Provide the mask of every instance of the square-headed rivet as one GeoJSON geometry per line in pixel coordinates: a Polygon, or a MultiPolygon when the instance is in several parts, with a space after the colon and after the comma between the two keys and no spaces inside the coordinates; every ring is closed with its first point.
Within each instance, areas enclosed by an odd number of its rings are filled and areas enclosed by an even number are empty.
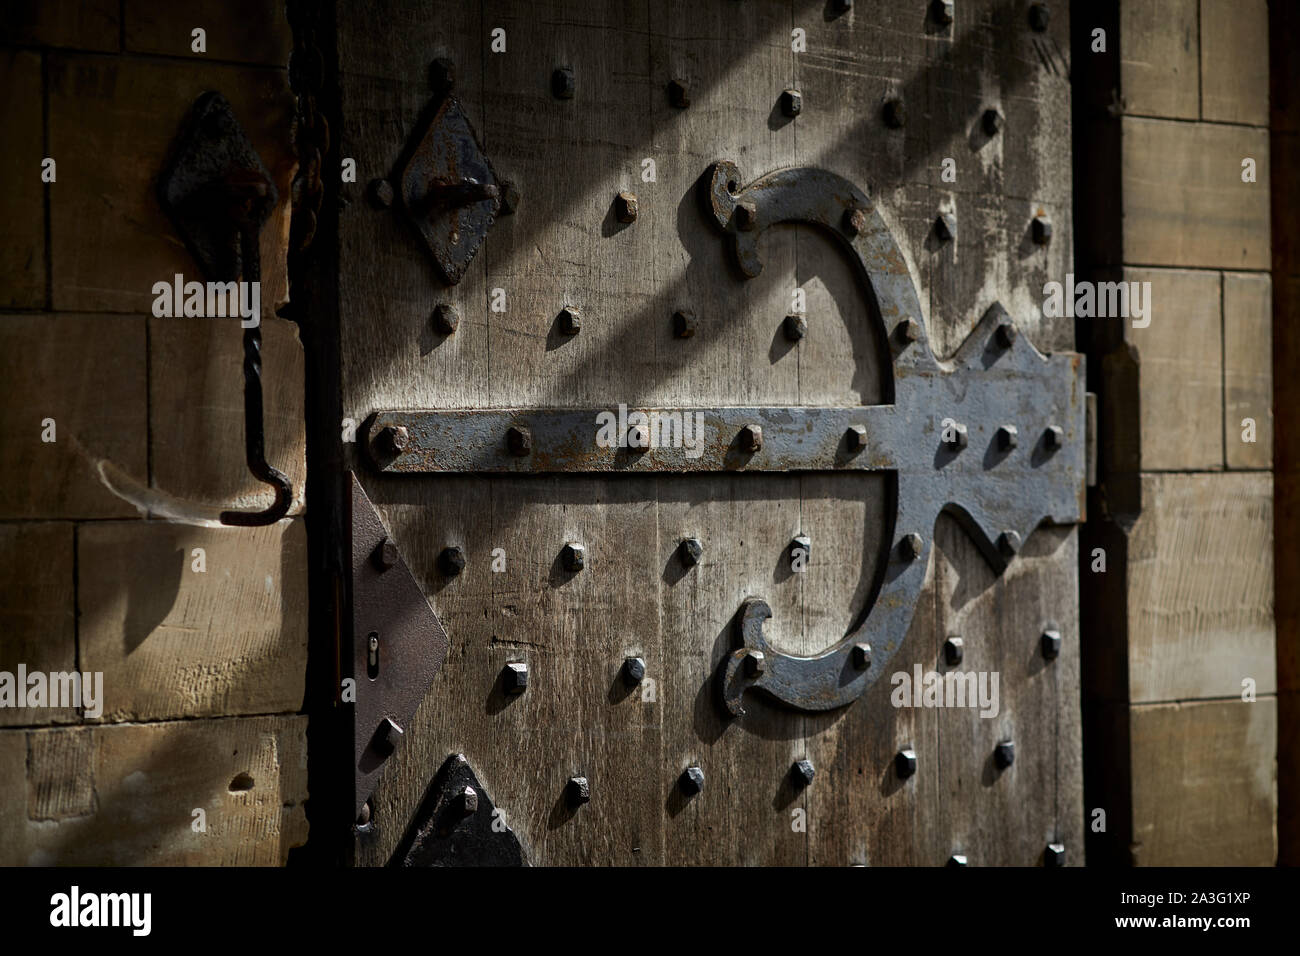
{"type": "Polygon", "coordinates": [[[793,764],[791,772],[793,779],[797,786],[804,787],[810,786],[815,777],[815,769],[811,761],[805,758],[797,761],[793,764]]]}
{"type": "Polygon", "coordinates": [[[504,690],[507,694],[514,695],[522,694],[527,690],[529,678],[529,669],[527,664],[523,662],[511,662],[506,665],[502,673],[504,690]]]}
{"type": "Polygon", "coordinates": [[[681,775],[679,779],[679,785],[682,792],[689,797],[698,794],[704,789],[705,778],[702,769],[697,766],[689,766],[681,775]]]}
{"type": "Polygon", "coordinates": [[[895,768],[898,776],[905,779],[915,774],[917,767],[917,758],[915,752],[910,746],[901,750],[896,754],[895,761],[895,768]]]}
{"type": "Polygon", "coordinates": [[[572,573],[583,570],[585,566],[585,549],[582,544],[575,542],[567,542],[564,546],[561,556],[565,570],[572,573]]]}

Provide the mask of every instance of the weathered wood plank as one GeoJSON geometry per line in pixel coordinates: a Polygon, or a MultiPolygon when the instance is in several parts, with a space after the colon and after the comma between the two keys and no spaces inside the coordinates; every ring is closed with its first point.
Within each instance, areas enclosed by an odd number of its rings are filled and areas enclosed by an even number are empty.
{"type": "Polygon", "coordinates": [[[1253,704],[1238,700],[1197,702],[1134,707],[1131,714],[1133,767],[1143,769],[1133,775],[1133,863],[1145,866],[1273,866],[1277,858],[1276,805],[1277,700],[1265,696],[1253,704]]]}
{"type": "Polygon", "coordinates": [[[375,797],[379,831],[360,845],[359,862],[374,864],[386,861],[439,765],[450,753],[463,752],[519,837],[531,864],[570,862],[633,864],[662,862],[661,794],[658,778],[660,709],[668,692],[659,644],[657,583],[669,558],[657,544],[653,478],[606,484],[570,477],[497,481],[382,482],[374,490],[376,505],[450,636],[449,653],[375,797]],[[628,655],[642,656],[659,693],[652,703],[624,689],[618,672],[628,655]],[[500,675],[507,663],[521,661],[529,666],[529,689],[518,698],[504,695],[500,675]],[[449,579],[438,570],[437,554],[451,543],[465,547],[468,561],[464,573],[449,579]],[[589,778],[592,802],[574,811],[564,803],[564,782],[577,774],[589,778]],[[558,557],[566,540],[584,544],[586,567],[578,573],[565,572],[558,557]]]}
{"type": "Polygon", "coordinates": [[[1270,263],[1268,131],[1125,117],[1122,121],[1121,188],[1124,226],[1123,262],[1138,265],[1267,270],[1270,263]],[[1256,183],[1242,182],[1242,159],[1256,159],[1256,183]]]}
{"type": "Polygon", "coordinates": [[[306,662],[306,543],[302,521],[282,521],[271,527],[242,529],[205,527],[156,522],[105,522],[81,527],[78,534],[80,659],[83,670],[104,672],[104,721],[294,712],[301,706],[306,662]],[[198,571],[197,547],[203,549],[203,571],[198,571]]]}
{"type": "Polygon", "coordinates": [[[1128,612],[1130,700],[1135,703],[1241,696],[1244,678],[1254,680],[1257,694],[1270,694],[1276,689],[1273,611],[1273,480],[1270,474],[1229,473],[1220,475],[1147,475],[1142,478],[1144,511],[1130,534],[1128,612]]]}
{"type": "Polygon", "coordinates": [[[0,317],[0,518],[93,518],[134,516],[137,510],[108,491],[98,469],[105,462],[143,484],[146,480],[146,388],[144,319],[116,317],[110,319],[44,314],[0,317]],[[52,433],[44,422],[53,419],[52,433]]]}
{"type": "Polygon", "coordinates": [[[945,517],[937,528],[937,654],[920,662],[925,670],[997,676],[997,710],[989,714],[978,708],[937,709],[940,802],[952,852],[964,853],[972,865],[1039,866],[1047,843],[1065,844],[1068,864],[1083,863],[1078,677],[1079,659],[1076,533],[1071,528],[1042,528],[1029,538],[1014,564],[997,579],[967,535],[956,522],[945,517]],[[1040,637],[1049,628],[1061,633],[1061,653],[1054,661],[1043,658],[1040,637]],[[947,666],[941,647],[945,638],[959,636],[964,644],[962,663],[947,666]],[[1006,740],[1014,744],[1014,763],[1001,770],[995,760],[995,747],[1006,740]]]}

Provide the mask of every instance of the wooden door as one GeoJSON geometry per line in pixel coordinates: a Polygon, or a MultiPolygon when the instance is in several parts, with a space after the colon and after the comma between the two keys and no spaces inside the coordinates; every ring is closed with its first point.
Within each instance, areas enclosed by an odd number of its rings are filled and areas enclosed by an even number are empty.
{"type": "MultiPolygon", "coordinates": [[[[1030,24],[1029,3],[962,0],[950,25],[927,3],[730,2],[419,2],[339,4],[338,40],[342,118],[337,153],[356,160],[357,183],[343,185],[338,265],[342,412],[358,423],[390,411],[581,409],[606,410],[649,408],[850,408],[887,404],[894,395],[894,330],[842,244],[810,224],[774,225],[761,233],[762,272],[750,278],[699,196],[708,170],[719,159],[737,163],[744,184],[782,168],[817,167],[842,177],[871,199],[915,292],[925,342],[940,358],[952,355],[996,302],[1042,352],[1073,347],[1070,322],[1041,316],[1041,288],[1071,267],[1067,10],[1055,3],[1045,32],[1030,24]],[[368,180],[395,180],[431,106],[430,64],[441,57],[453,64],[457,96],[497,177],[518,187],[515,213],[498,216],[459,282],[447,284],[404,215],[367,197],[368,180]],[[430,317],[440,303],[459,310],[455,333],[439,333],[430,317]],[[636,221],[620,222],[619,192],[636,194],[636,221]],[[785,318],[801,305],[807,334],[789,338],[785,318]],[[694,335],[679,337],[673,313],[694,313],[694,335]],[[557,96],[553,73],[571,69],[571,96],[557,96]],[[1034,217],[1053,223],[1050,242],[1035,243],[1034,217]],[[563,308],[580,310],[581,330],[566,335],[563,308]]],[[[370,866],[389,860],[448,755],[462,753],[532,864],[943,864],[956,854],[975,864],[1039,865],[1049,844],[1064,845],[1068,863],[1082,863],[1076,527],[1039,526],[1004,569],[967,525],[945,511],[924,533],[923,585],[910,603],[896,649],[857,699],[829,710],[793,709],[758,692],[744,695],[744,716],[730,716],[718,690],[743,600],[760,596],[773,611],[763,634],[780,655],[813,656],[843,640],[876,600],[895,560],[898,477],[890,472],[831,468],[434,473],[382,473],[364,452],[365,428],[344,453],[448,635],[447,657],[379,779],[355,859],[370,866]],[[965,708],[895,707],[893,674],[970,669],[1001,675],[997,716],[965,708]],[[506,694],[501,673],[511,662],[528,665],[527,692],[506,694]],[[465,570],[449,576],[438,557],[450,545],[464,549],[465,570]],[[621,672],[627,657],[644,659],[646,679],[629,689],[621,672]],[[680,776],[691,766],[703,771],[703,791],[686,794],[680,776]],[[683,562],[678,543],[692,537],[703,545],[697,564],[683,562]],[[562,549],[580,542],[586,566],[568,571],[562,549]],[[805,568],[791,562],[797,535],[811,542],[805,568]],[[1059,657],[1041,653],[1045,630],[1061,634],[1059,657]],[[960,635],[964,660],[948,664],[944,644],[960,635]],[[586,777],[590,802],[573,800],[570,778],[586,777]],[[1014,740],[1015,763],[999,768],[995,749],[1014,740]],[[791,766],[806,758],[816,773],[802,786],[791,766]],[[915,753],[915,774],[899,774],[899,751],[915,753]]],[[[917,442],[938,437],[918,423],[917,442]]],[[[999,422],[970,422],[979,435],[999,422]]]]}

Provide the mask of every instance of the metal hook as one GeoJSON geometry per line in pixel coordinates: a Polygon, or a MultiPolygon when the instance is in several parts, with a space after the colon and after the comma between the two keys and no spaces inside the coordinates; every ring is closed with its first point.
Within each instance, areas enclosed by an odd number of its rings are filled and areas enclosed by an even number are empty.
{"type": "MultiPolygon", "coordinates": [[[[182,127],[175,151],[160,180],[160,199],[205,276],[211,280],[260,282],[260,255],[256,237],[279,197],[269,174],[221,93],[208,91],[199,97],[182,127]]],[[[288,477],[265,461],[264,414],[261,374],[261,323],[243,329],[246,462],[253,476],[275,489],[275,501],[260,512],[221,511],[220,522],[233,526],[261,526],[275,523],[286,515],[294,497],[288,477]]]]}

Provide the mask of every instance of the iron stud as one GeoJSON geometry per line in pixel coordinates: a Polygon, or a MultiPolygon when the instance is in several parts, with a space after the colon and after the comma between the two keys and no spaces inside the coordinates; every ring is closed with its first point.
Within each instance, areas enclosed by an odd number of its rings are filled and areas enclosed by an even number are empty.
{"type": "Polygon", "coordinates": [[[585,776],[573,776],[566,783],[566,800],[571,808],[576,808],[591,801],[591,793],[589,783],[585,776]]]}
{"type": "Polygon", "coordinates": [[[810,760],[805,758],[797,761],[793,764],[791,772],[796,785],[802,788],[811,785],[815,776],[815,769],[810,760]]]}
{"type": "Polygon", "coordinates": [[[478,811],[478,793],[471,787],[467,785],[460,788],[455,794],[453,803],[457,811],[463,817],[471,816],[478,811]]]}
{"type": "Polygon", "coordinates": [[[984,111],[981,121],[983,130],[987,136],[991,137],[995,136],[1002,131],[1004,124],[1004,118],[998,110],[993,108],[989,108],[984,111]]]}
{"type": "Polygon", "coordinates": [[[915,774],[917,767],[917,758],[914,750],[910,747],[906,747],[897,753],[895,759],[895,767],[897,775],[901,778],[905,779],[910,777],[915,774]]]}
{"type": "Polygon", "coordinates": [[[513,215],[517,210],[521,201],[521,193],[516,183],[512,181],[501,181],[499,185],[500,204],[498,212],[502,215],[513,215]]]}
{"type": "Polygon", "coordinates": [[[566,306],[560,312],[558,316],[559,331],[566,335],[577,335],[581,330],[581,314],[578,309],[566,306]]]}
{"type": "Polygon", "coordinates": [[[678,338],[688,338],[694,336],[696,331],[696,318],[694,312],[689,310],[679,310],[673,313],[673,322],[674,336],[678,338]]]}
{"type": "Polygon", "coordinates": [[[868,643],[860,642],[853,645],[851,655],[853,667],[858,670],[865,670],[871,665],[871,647],[868,643]]]}
{"type": "Polygon", "coordinates": [[[1044,431],[1044,443],[1049,450],[1058,450],[1064,446],[1064,433],[1062,428],[1056,425],[1051,425],[1044,431]]]}
{"type": "Polygon", "coordinates": [[[942,213],[936,218],[934,227],[936,236],[943,242],[954,241],[957,229],[955,217],[949,213],[942,213]]]}
{"type": "Polygon", "coordinates": [[[1021,543],[1021,538],[1017,531],[1011,530],[1005,530],[999,535],[997,543],[998,549],[1004,558],[1009,559],[1020,551],[1021,543]]]}
{"type": "Polygon", "coordinates": [[[1040,640],[1040,646],[1042,655],[1045,659],[1050,660],[1056,659],[1059,655],[1062,642],[1062,638],[1060,632],[1055,629],[1046,629],[1042,634],[1040,640]]]}
{"type": "Polygon", "coordinates": [[[528,665],[523,662],[512,662],[507,664],[503,671],[503,683],[506,694],[517,695],[524,693],[528,688],[529,670],[528,665]]]}
{"type": "Polygon", "coordinates": [[[1014,763],[1015,755],[1015,746],[1013,741],[1008,740],[997,743],[994,752],[994,762],[999,769],[1006,769],[1014,763]]]}
{"type": "Polygon", "coordinates": [[[792,118],[798,116],[802,111],[803,104],[802,95],[798,90],[790,88],[783,91],[781,95],[781,108],[784,115],[792,118]]]}
{"type": "Polygon", "coordinates": [[[923,540],[920,534],[913,532],[903,536],[900,542],[900,550],[904,560],[911,561],[917,560],[921,555],[923,548],[923,540]]]}
{"type": "Polygon", "coordinates": [[[396,565],[400,557],[396,544],[390,537],[384,536],[376,547],[372,554],[373,563],[381,571],[387,571],[396,565]]]}
{"type": "Polygon", "coordinates": [[[440,303],[434,310],[432,318],[434,327],[440,334],[447,335],[455,333],[459,325],[460,317],[458,310],[452,305],[445,303],[440,303]]]}
{"type": "Polygon", "coordinates": [[[846,431],[846,443],[848,450],[852,453],[858,453],[865,449],[867,445],[867,431],[864,425],[851,425],[846,431]]]}
{"type": "Polygon", "coordinates": [[[741,450],[747,453],[756,453],[762,449],[763,437],[761,426],[754,424],[747,424],[740,429],[739,437],[741,450]]]}
{"type": "Polygon", "coordinates": [[[668,83],[668,95],[670,104],[674,107],[680,109],[688,108],[690,104],[689,90],[684,80],[675,78],[668,83]]]}
{"type": "Polygon", "coordinates": [[[389,717],[384,717],[377,728],[373,738],[373,747],[380,754],[386,757],[392,754],[403,736],[403,729],[389,717]]]}
{"type": "Polygon", "coordinates": [[[1018,428],[1014,425],[1003,425],[998,428],[996,435],[999,450],[1008,451],[1017,447],[1018,443],[1018,428]]]}
{"type": "Polygon", "coordinates": [[[532,449],[532,443],[531,432],[526,427],[518,426],[511,426],[507,431],[507,442],[511,454],[518,457],[529,455],[532,449]]]}
{"type": "Polygon", "coordinates": [[[562,562],[566,571],[573,573],[583,570],[585,566],[585,549],[582,544],[575,542],[567,542],[562,551],[562,562]]]}
{"type": "Polygon", "coordinates": [[[680,542],[678,548],[679,558],[684,567],[693,567],[698,563],[702,555],[703,547],[699,539],[695,538],[687,538],[680,542]]]}
{"type": "Polygon", "coordinates": [[[951,432],[943,437],[943,443],[948,450],[955,453],[968,447],[969,439],[967,426],[960,423],[955,423],[945,428],[945,432],[951,432]]]}
{"type": "Polygon", "coordinates": [[[796,342],[804,338],[807,332],[808,324],[805,316],[798,314],[788,314],[783,321],[783,330],[786,339],[792,342],[796,342]]]}
{"type": "Polygon", "coordinates": [[[636,656],[625,657],[621,670],[622,679],[626,687],[631,687],[638,685],[645,677],[646,668],[644,659],[636,656]]]}
{"type": "Polygon", "coordinates": [[[948,666],[956,666],[962,663],[964,655],[964,640],[959,636],[952,636],[945,641],[944,648],[944,658],[948,666]]]}
{"type": "Polygon", "coordinates": [[[466,558],[463,549],[458,546],[448,546],[441,551],[438,558],[439,569],[444,576],[451,577],[459,575],[464,569],[466,565],[466,558]]]}
{"type": "Polygon", "coordinates": [[[689,766],[682,774],[679,779],[679,785],[682,792],[689,797],[698,794],[704,789],[705,778],[702,769],[697,766],[689,766]]]}
{"type": "Polygon", "coordinates": [[[636,195],[629,191],[620,191],[615,198],[615,212],[618,222],[627,224],[635,222],[638,216],[638,201],[636,195]]]}
{"type": "Polygon", "coordinates": [[[1044,866],[1049,867],[1063,867],[1065,864],[1065,848],[1063,844],[1057,843],[1052,843],[1045,848],[1044,855],[1044,866]]]}
{"type": "Polygon", "coordinates": [[[744,666],[746,675],[750,677],[758,677],[763,675],[766,670],[766,660],[765,655],[762,651],[750,649],[745,652],[744,657],[744,666]]]}
{"type": "Polygon", "coordinates": [[[845,229],[850,235],[858,236],[864,233],[868,226],[868,220],[866,212],[860,208],[854,207],[845,211],[843,219],[845,229]]]}
{"type": "Polygon", "coordinates": [[[1051,221],[1047,217],[1040,215],[1036,215],[1033,219],[1031,225],[1031,234],[1034,244],[1042,246],[1050,243],[1052,237],[1053,229],[1051,221]]]}
{"type": "Polygon", "coordinates": [[[380,429],[375,438],[374,446],[376,451],[383,457],[393,458],[401,455],[409,444],[409,430],[403,425],[387,425],[380,429]]]}
{"type": "Polygon", "coordinates": [[[553,96],[558,99],[567,100],[573,99],[576,87],[576,81],[573,69],[569,67],[559,67],[553,71],[551,79],[551,88],[553,96]]]}
{"type": "Polygon", "coordinates": [[[884,121],[889,128],[899,129],[905,126],[906,120],[906,110],[903,101],[897,98],[891,98],[884,103],[882,113],[884,121]]]}

